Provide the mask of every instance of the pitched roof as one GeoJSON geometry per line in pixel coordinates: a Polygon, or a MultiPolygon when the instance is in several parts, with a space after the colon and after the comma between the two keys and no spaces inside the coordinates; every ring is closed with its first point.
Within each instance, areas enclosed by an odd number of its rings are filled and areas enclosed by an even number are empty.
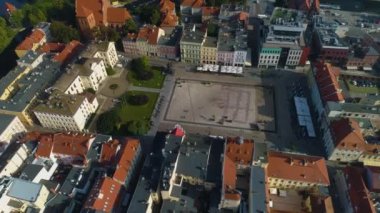
{"type": "Polygon", "coordinates": [[[364,150],[366,149],[366,145],[365,140],[361,132],[360,126],[356,120],[349,118],[341,118],[343,119],[332,121],[331,124],[331,129],[335,144],[336,147],[339,148],[354,150],[364,150]]]}
{"type": "Polygon", "coordinates": [[[159,36],[159,32],[160,28],[153,26],[148,25],[141,28],[140,29],[137,36],[137,40],[140,41],[145,41],[149,43],[147,44],[155,45],[157,44],[159,36]]]}
{"type": "Polygon", "coordinates": [[[101,163],[104,162],[112,162],[114,159],[119,146],[119,141],[117,140],[113,140],[102,144],[102,146],[99,160],[101,163]]]}
{"type": "Polygon", "coordinates": [[[333,207],[332,200],[331,196],[316,196],[312,195],[310,198],[312,210],[313,213],[334,213],[334,209],[333,207]]]}
{"type": "Polygon", "coordinates": [[[186,6],[195,8],[199,8],[203,6],[204,4],[204,0],[184,0],[181,2],[181,6],[186,6]]]}
{"type": "Polygon", "coordinates": [[[324,102],[330,101],[339,102],[344,101],[344,97],[339,84],[337,78],[339,75],[339,68],[335,67],[328,63],[319,62],[317,63],[316,64],[316,74],[315,78],[318,85],[321,97],[324,102]]]}
{"type": "Polygon", "coordinates": [[[54,52],[59,52],[63,51],[66,45],[62,43],[45,43],[40,49],[40,51],[45,53],[54,52]]]}
{"type": "Polygon", "coordinates": [[[374,208],[373,203],[370,198],[370,196],[367,188],[366,187],[360,172],[358,169],[351,167],[346,167],[344,170],[345,175],[348,189],[348,194],[350,198],[352,208],[357,212],[375,213],[376,211],[374,208]]]}
{"type": "Polygon", "coordinates": [[[268,155],[268,162],[267,171],[268,177],[275,178],[279,178],[289,180],[295,180],[305,182],[329,185],[330,183],[325,161],[323,157],[313,156],[301,155],[271,151],[268,155]]]}
{"type": "Polygon", "coordinates": [[[254,145],[253,140],[245,140],[240,145],[239,141],[234,138],[227,138],[226,151],[226,156],[227,156],[233,161],[237,164],[239,164],[250,165],[252,161],[254,145]]]}
{"type": "Polygon", "coordinates": [[[3,3],[5,4],[5,7],[7,11],[11,13],[17,10],[17,8],[12,4],[8,2],[3,3]]]}
{"type": "Polygon", "coordinates": [[[171,134],[176,136],[183,137],[185,135],[185,131],[184,130],[181,126],[177,124],[176,126],[175,124],[175,128],[171,131],[171,134]]]}
{"type": "Polygon", "coordinates": [[[110,24],[123,24],[128,20],[132,18],[132,17],[128,11],[127,9],[123,8],[117,8],[109,7],[107,13],[107,22],[110,24]]]}
{"type": "Polygon", "coordinates": [[[173,27],[177,26],[178,22],[178,17],[173,13],[169,13],[164,15],[163,16],[161,22],[160,27],[173,27]]]}
{"type": "Polygon", "coordinates": [[[140,144],[139,140],[135,139],[127,139],[127,143],[124,147],[122,151],[120,159],[119,159],[117,167],[115,172],[112,178],[122,184],[126,181],[126,179],[131,171],[132,161],[137,157],[138,157],[136,152],[139,148],[140,144]]]}
{"type": "Polygon", "coordinates": [[[236,181],[237,175],[235,163],[227,156],[226,155],[224,159],[223,172],[223,179],[224,199],[235,200],[240,200],[240,195],[236,190],[236,181]]]}
{"type": "Polygon", "coordinates": [[[16,50],[31,50],[33,46],[33,44],[41,42],[41,40],[45,37],[45,33],[41,30],[40,29],[36,29],[19,44],[16,48],[16,50]]]}
{"type": "Polygon", "coordinates": [[[170,0],[160,0],[160,12],[163,13],[168,13],[172,11],[174,11],[175,7],[175,3],[170,0]]]}
{"type": "Polygon", "coordinates": [[[53,135],[49,135],[48,134],[44,135],[38,135],[36,139],[38,139],[39,140],[37,148],[35,155],[38,157],[40,157],[49,158],[52,149],[53,141],[53,135]]]}
{"type": "Polygon", "coordinates": [[[66,46],[60,53],[55,56],[54,56],[53,60],[57,61],[62,64],[65,63],[73,57],[83,46],[79,41],[75,40],[72,41],[66,45],[66,46]]]}
{"type": "Polygon", "coordinates": [[[87,17],[91,15],[92,13],[92,11],[88,9],[84,6],[78,6],[76,9],[77,14],[75,15],[78,17],[87,17]]]}
{"type": "Polygon", "coordinates": [[[102,177],[97,180],[91,190],[83,208],[97,210],[103,212],[113,212],[114,208],[117,203],[121,189],[121,185],[111,178],[109,177],[102,177]]]}
{"type": "Polygon", "coordinates": [[[220,9],[219,7],[202,7],[202,16],[217,16],[219,15],[220,9]]]}

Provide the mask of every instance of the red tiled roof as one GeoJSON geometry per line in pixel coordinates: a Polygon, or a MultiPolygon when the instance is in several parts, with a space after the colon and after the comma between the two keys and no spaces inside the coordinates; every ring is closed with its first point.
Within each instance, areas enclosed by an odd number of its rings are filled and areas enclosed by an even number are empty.
{"type": "Polygon", "coordinates": [[[36,29],[27,37],[16,47],[16,50],[31,50],[33,46],[33,44],[38,43],[40,43],[43,38],[45,37],[45,33],[42,30],[36,29]]]}
{"type": "Polygon", "coordinates": [[[107,20],[109,24],[125,24],[126,21],[132,18],[132,17],[128,11],[124,8],[115,8],[112,7],[108,8],[107,16],[107,20]]]}
{"type": "Polygon", "coordinates": [[[60,52],[64,50],[62,49],[64,49],[66,45],[62,43],[45,43],[40,49],[40,51],[45,53],[54,52],[60,52]]]}
{"type": "Polygon", "coordinates": [[[107,142],[103,144],[102,143],[102,147],[100,155],[100,159],[99,160],[101,163],[106,162],[108,163],[113,162],[114,159],[119,146],[119,141],[117,140],[114,140],[107,142]]]}
{"type": "Polygon", "coordinates": [[[120,183],[123,184],[131,171],[130,170],[132,169],[131,166],[133,160],[137,157],[136,152],[139,148],[140,144],[139,140],[135,139],[127,139],[127,143],[122,151],[121,156],[119,161],[115,172],[112,178],[120,183]]]}
{"type": "Polygon", "coordinates": [[[195,8],[199,8],[203,6],[204,6],[204,0],[183,0],[181,4],[181,6],[186,6],[195,8]]]}
{"type": "Polygon", "coordinates": [[[285,179],[286,180],[295,180],[305,182],[329,185],[330,183],[325,161],[323,157],[312,156],[292,154],[288,153],[284,153],[271,151],[268,155],[268,162],[267,171],[268,177],[285,179]]]}
{"type": "Polygon", "coordinates": [[[144,40],[148,42],[148,44],[155,45],[156,45],[158,41],[159,29],[158,27],[152,26],[145,26],[141,28],[140,29],[138,33],[137,38],[137,39],[142,40],[144,40]]]}
{"type": "Polygon", "coordinates": [[[171,132],[171,134],[177,136],[181,137],[185,136],[185,132],[183,128],[179,125],[177,125],[179,124],[175,125],[175,127],[171,132]]]}
{"type": "Polygon", "coordinates": [[[244,140],[242,144],[239,144],[237,140],[234,138],[227,138],[226,156],[227,156],[233,161],[237,164],[239,164],[250,165],[252,161],[254,145],[253,140],[244,140]]]}
{"type": "Polygon", "coordinates": [[[50,158],[50,154],[52,149],[53,143],[53,135],[49,134],[45,135],[39,135],[34,139],[37,140],[37,139],[39,140],[37,149],[35,154],[37,157],[50,158]]]}
{"type": "Polygon", "coordinates": [[[224,199],[233,200],[240,200],[240,194],[235,190],[236,188],[236,182],[237,174],[235,164],[228,156],[225,156],[224,158],[223,173],[223,183],[224,195],[224,199]]]}
{"type": "Polygon", "coordinates": [[[84,208],[87,209],[91,209],[96,210],[107,213],[115,211],[115,207],[118,203],[119,196],[121,189],[121,185],[111,178],[109,177],[102,177],[96,181],[89,194],[85,203],[84,208]]]}
{"type": "Polygon", "coordinates": [[[178,22],[178,18],[175,14],[171,13],[169,13],[165,15],[164,14],[162,18],[160,27],[173,27],[177,26],[178,22]]]}
{"type": "Polygon", "coordinates": [[[365,150],[365,140],[361,132],[360,126],[359,126],[358,122],[353,119],[349,118],[341,118],[343,119],[332,121],[331,124],[331,129],[335,144],[337,148],[352,149],[361,150],[365,150]]]}
{"type": "Polygon", "coordinates": [[[361,175],[361,172],[355,168],[351,167],[345,167],[344,171],[346,178],[348,190],[348,194],[350,198],[352,208],[354,209],[354,212],[361,213],[374,213],[376,212],[373,206],[368,190],[365,185],[365,184],[361,175]]]}
{"type": "Polygon", "coordinates": [[[202,7],[202,16],[218,16],[220,11],[219,7],[202,7]]]}
{"type": "Polygon", "coordinates": [[[108,0],[76,0],[76,16],[79,17],[87,17],[92,13],[94,16],[95,21],[96,25],[105,25],[107,20],[104,16],[106,11],[103,11],[108,8],[109,4],[108,0]]]}
{"type": "Polygon", "coordinates": [[[317,72],[315,77],[318,85],[321,97],[324,102],[331,101],[339,102],[344,101],[344,97],[341,91],[337,78],[339,75],[339,68],[335,67],[328,63],[318,62],[316,65],[317,72]]]}
{"type": "Polygon", "coordinates": [[[11,13],[17,10],[17,8],[12,4],[8,2],[5,2],[5,9],[9,12],[11,13]]]}
{"type": "Polygon", "coordinates": [[[174,11],[175,7],[175,3],[170,0],[161,0],[160,3],[160,12],[163,13],[168,13],[172,11],[174,11]]]}
{"type": "Polygon", "coordinates": [[[74,40],[67,44],[66,46],[62,52],[56,55],[53,59],[61,63],[65,63],[74,55],[75,55],[80,48],[84,46],[78,41],[74,40]]]}
{"type": "Polygon", "coordinates": [[[54,134],[53,142],[53,146],[52,153],[55,154],[73,156],[75,156],[82,157],[84,160],[87,153],[89,146],[89,141],[92,137],[89,135],[82,135],[80,134],[76,135],[57,133],[59,134],[54,134]]]}

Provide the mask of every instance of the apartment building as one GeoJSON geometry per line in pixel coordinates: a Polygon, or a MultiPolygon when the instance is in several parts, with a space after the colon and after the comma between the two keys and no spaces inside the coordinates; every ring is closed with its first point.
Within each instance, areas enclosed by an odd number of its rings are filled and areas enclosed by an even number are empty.
{"type": "Polygon", "coordinates": [[[0,127],[0,152],[4,151],[4,150],[8,145],[11,142],[13,142],[17,140],[27,131],[25,127],[17,116],[13,115],[0,114],[0,122],[1,120],[0,127]]]}
{"type": "Polygon", "coordinates": [[[53,87],[57,89],[66,94],[79,94],[84,92],[85,90],[90,88],[96,91],[99,89],[100,84],[104,81],[107,76],[106,67],[103,59],[97,58],[81,58],[74,64],[70,65],[66,71],[56,82],[53,87]]]}
{"type": "Polygon", "coordinates": [[[270,19],[270,26],[259,54],[258,67],[263,68],[267,68],[288,67],[292,67],[305,65],[310,49],[307,44],[306,31],[307,23],[304,22],[306,16],[301,12],[296,10],[281,8],[275,8],[270,19]]]}
{"type": "Polygon", "coordinates": [[[206,5],[205,4],[204,0],[182,0],[180,6],[180,10],[182,15],[183,14],[195,16],[201,16],[201,12],[202,6],[206,5]]]}
{"type": "Polygon", "coordinates": [[[218,7],[211,7],[205,6],[203,7],[202,8],[202,23],[213,19],[217,19],[220,11],[220,8],[218,7]]]}
{"type": "Polygon", "coordinates": [[[81,57],[90,58],[99,58],[103,60],[106,64],[108,66],[113,68],[119,61],[118,56],[115,45],[115,42],[108,42],[102,41],[104,42],[94,42],[87,46],[87,48],[81,53],[81,57]]]}
{"type": "Polygon", "coordinates": [[[299,190],[301,189],[308,190],[319,187],[319,186],[326,187],[330,185],[330,182],[327,170],[326,163],[323,157],[285,153],[271,151],[268,154],[268,165],[266,166],[267,172],[267,179],[269,188],[290,189],[295,189],[299,190]]]}
{"type": "Polygon", "coordinates": [[[192,26],[184,29],[184,31],[181,38],[180,45],[181,57],[181,61],[184,62],[194,64],[200,64],[201,62],[201,49],[206,39],[207,34],[205,30],[200,29],[200,27],[194,25],[192,26]]]}
{"type": "Polygon", "coordinates": [[[139,140],[135,139],[126,139],[125,144],[121,151],[119,160],[115,171],[112,178],[116,182],[129,188],[129,184],[131,180],[135,174],[136,169],[141,157],[141,148],[139,140]]]}
{"type": "Polygon", "coordinates": [[[65,131],[73,131],[80,132],[84,130],[87,122],[91,116],[97,109],[99,104],[95,96],[91,94],[74,94],[76,95],[65,94],[57,90],[52,92],[47,100],[42,100],[33,110],[34,113],[41,125],[46,128],[65,131]]]}
{"type": "Polygon", "coordinates": [[[139,55],[152,56],[158,56],[158,45],[157,45],[160,38],[161,37],[165,35],[165,31],[162,29],[158,27],[150,25],[146,25],[140,29],[137,35],[136,42],[137,49],[139,50],[139,55]]]}
{"type": "Polygon", "coordinates": [[[20,58],[24,56],[28,51],[35,51],[46,42],[47,42],[47,37],[43,29],[35,28],[31,33],[31,34],[24,39],[15,49],[15,51],[16,55],[20,58]]]}
{"type": "Polygon", "coordinates": [[[214,37],[211,37],[207,36],[204,43],[201,47],[201,63],[204,64],[217,64],[218,54],[216,53],[218,53],[217,49],[218,39],[214,37]]]}
{"type": "Polygon", "coordinates": [[[32,108],[37,97],[43,90],[52,85],[52,84],[61,73],[60,66],[57,62],[52,62],[49,58],[42,54],[42,56],[36,53],[30,54],[29,53],[23,57],[20,62],[21,65],[17,66],[14,70],[10,71],[7,75],[0,80],[1,93],[0,104],[0,114],[14,115],[18,117],[23,124],[27,126],[32,125],[35,119],[34,115],[30,109],[32,108]]]}

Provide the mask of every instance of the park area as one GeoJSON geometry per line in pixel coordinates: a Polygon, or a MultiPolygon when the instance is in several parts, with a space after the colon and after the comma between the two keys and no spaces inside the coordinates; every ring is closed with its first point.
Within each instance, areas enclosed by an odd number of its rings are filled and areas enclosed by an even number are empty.
{"type": "Polygon", "coordinates": [[[247,86],[234,84],[185,80],[178,80],[176,84],[168,109],[165,116],[165,120],[200,125],[226,127],[240,129],[275,131],[273,95],[272,92],[263,87],[247,86]]]}
{"type": "Polygon", "coordinates": [[[377,79],[373,79],[361,77],[344,77],[343,80],[349,91],[353,93],[372,94],[380,93],[380,84],[378,80],[377,79]]]}
{"type": "Polygon", "coordinates": [[[132,85],[135,86],[141,87],[156,88],[158,89],[161,88],[165,77],[162,73],[160,69],[160,68],[153,67],[151,70],[152,76],[150,79],[145,80],[141,80],[137,78],[136,72],[128,72],[127,77],[128,82],[132,85]]]}
{"type": "Polygon", "coordinates": [[[122,95],[118,100],[120,101],[114,108],[107,112],[102,114],[99,119],[97,124],[97,128],[99,132],[106,134],[121,135],[143,135],[149,130],[150,126],[150,118],[154,109],[159,94],[155,93],[136,91],[129,91],[122,95]]]}

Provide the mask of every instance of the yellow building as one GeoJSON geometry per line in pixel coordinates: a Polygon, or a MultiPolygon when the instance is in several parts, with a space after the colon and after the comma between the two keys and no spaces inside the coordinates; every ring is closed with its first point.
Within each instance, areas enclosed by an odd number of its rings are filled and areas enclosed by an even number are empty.
{"type": "Polygon", "coordinates": [[[34,29],[31,34],[27,37],[15,48],[15,52],[18,57],[20,58],[24,56],[28,51],[36,51],[40,46],[46,42],[46,36],[44,31],[40,29],[34,29]]]}
{"type": "Polygon", "coordinates": [[[217,62],[217,38],[213,37],[206,37],[206,39],[202,47],[201,48],[201,62],[204,64],[216,64],[217,62]]]}

